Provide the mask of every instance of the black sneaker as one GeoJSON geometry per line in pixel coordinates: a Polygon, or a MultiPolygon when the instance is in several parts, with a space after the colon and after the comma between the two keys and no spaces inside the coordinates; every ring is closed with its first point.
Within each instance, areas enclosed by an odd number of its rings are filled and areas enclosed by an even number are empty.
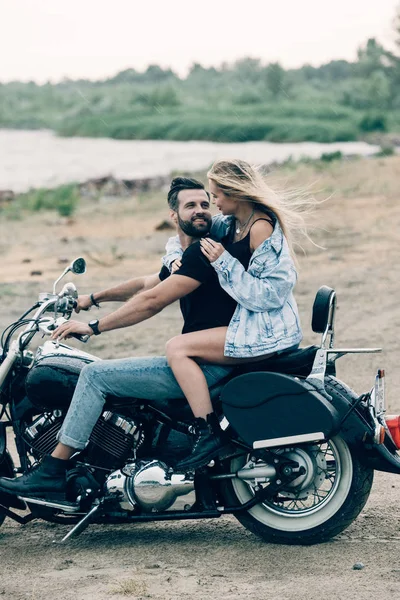
{"type": "Polygon", "coordinates": [[[48,499],[60,499],[65,498],[66,486],[66,473],[69,465],[69,461],[58,459],[51,456],[45,456],[41,464],[20,477],[16,478],[0,478],[0,492],[25,497],[34,497],[39,498],[44,496],[48,499]]]}

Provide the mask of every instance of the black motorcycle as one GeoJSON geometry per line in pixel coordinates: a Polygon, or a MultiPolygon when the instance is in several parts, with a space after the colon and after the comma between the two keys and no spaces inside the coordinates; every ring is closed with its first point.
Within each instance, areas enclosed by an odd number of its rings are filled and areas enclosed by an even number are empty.
{"type": "MultiPolygon", "coordinates": [[[[178,473],[173,466],[190,451],[188,424],[193,416],[185,400],[170,402],[109,397],[84,451],[76,455],[67,476],[66,501],[55,502],[42,498],[24,498],[0,493],[0,526],[7,516],[22,524],[36,518],[74,525],[63,541],[79,533],[91,522],[104,524],[187,519],[216,518],[232,513],[247,528],[269,543],[310,544],[322,542],[343,531],[358,515],[367,501],[372,485],[374,469],[400,474],[400,420],[399,416],[385,417],[384,390],[384,371],[378,371],[371,391],[358,395],[335,377],[335,361],[346,353],[375,352],[380,349],[334,349],[333,345],[336,298],[335,291],[325,286],[318,291],[313,307],[312,328],[323,336],[320,344],[285,353],[261,362],[243,365],[211,390],[213,401],[229,443],[224,455],[196,472],[178,473]],[[23,517],[13,509],[29,510],[23,517]]],[[[78,294],[74,284],[68,282],[58,295],[55,288],[66,272],[83,273],[87,268],[82,258],[75,260],[55,282],[52,293],[40,293],[38,302],[2,333],[0,355],[0,476],[12,477],[31,468],[57,445],[56,439],[73,394],[81,370],[85,364],[100,359],[62,343],[47,340],[33,353],[28,349],[36,333],[50,335],[58,325],[71,317],[78,294]],[[16,468],[7,447],[6,432],[11,429],[14,433],[20,466],[16,468]]]]}

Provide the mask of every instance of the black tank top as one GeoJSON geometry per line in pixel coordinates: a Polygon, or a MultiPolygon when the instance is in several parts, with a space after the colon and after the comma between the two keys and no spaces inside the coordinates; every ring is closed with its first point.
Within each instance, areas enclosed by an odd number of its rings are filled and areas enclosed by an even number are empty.
{"type": "Polygon", "coordinates": [[[233,242],[235,232],[235,228],[233,224],[228,234],[223,242],[222,242],[226,250],[243,265],[244,269],[247,270],[249,265],[250,260],[253,252],[250,246],[250,234],[252,226],[259,220],[265,220],[274,226],[274,221],[270,218],[257,218],[252,224],[246,236],[242,239],[236,242],[233,242]]]}

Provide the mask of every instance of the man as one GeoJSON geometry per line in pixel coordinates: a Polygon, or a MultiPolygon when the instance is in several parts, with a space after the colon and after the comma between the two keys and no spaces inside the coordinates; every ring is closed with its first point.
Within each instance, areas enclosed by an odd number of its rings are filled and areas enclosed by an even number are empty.
{"type": "MultiPolygon", "coordinates": [[[[174,178],[168,194],[168,201],[172,220],[176,223],[179,237],[184,252],[179,269],[172,276],[164,266],[159,274],[134,279],[107,290],[79,298],[77,312],[106,301],[126,301],[123,306],[99,320],[92,320],[88,324],[76,321],[69,321],[58,328],[53,335],[53,339],[67,339],[70,334],[98,335],[110,330],[127,327],[148,319],[179,298],[184,321],[183,333],[211,328],[229,324],[237,303],[220,287],[216,273],[202,253],[198,240],[209,232],[211,224],[210,204],[209,197],[202,184],[196,180],[184,178],[174,178]]],[[[51,456],[46,456],[40,466],[17,479],[0,478],[0,491],[26,496],[46,494],[47,499],[65,492],[68,461],[72,455],[85,447],[95,424],[102,412],[106,396],[111,395],[123,397],[133,396],[137,398],[171,400],[184,397],[164,357],[133,358],[98,361],[85,366],[81,373],[71,404],[58,437],[59,442],[51,456]]],[[[221,445],[219,425],[215,419],[198,424],[196,445],[207,457],[216,455],[221,445]]],[[[228,375],[232,367],[206,365],[203,370],[210,387],[228,375]]]]}

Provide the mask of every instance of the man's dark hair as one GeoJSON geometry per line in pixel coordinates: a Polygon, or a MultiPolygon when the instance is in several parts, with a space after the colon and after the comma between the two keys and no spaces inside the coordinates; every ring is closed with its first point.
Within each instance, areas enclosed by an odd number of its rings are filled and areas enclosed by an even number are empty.
{"type": "Polygon", "coordinates": [[[209,194],[205,189],[204,184],[197,180],[192,178],[180,177],[175,177],[171,182],[170,188],[167,197],[169,206],[173,211],[177,212],[179,205],[178,195],[180,191],[188,189],[195,189],[204,190],[209,198],[209,194]]]}

